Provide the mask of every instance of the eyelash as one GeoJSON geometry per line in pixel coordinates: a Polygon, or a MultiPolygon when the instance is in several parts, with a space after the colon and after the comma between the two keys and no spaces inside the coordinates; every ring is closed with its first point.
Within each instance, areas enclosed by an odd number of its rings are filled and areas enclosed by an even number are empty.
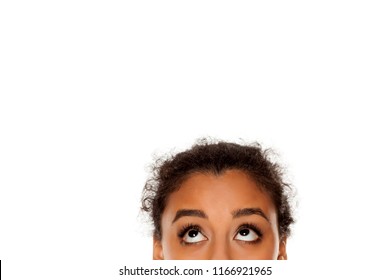
{"type": "Polygon", "coordinates": [[[189,223],[189,224],[184,225],[180,230],[179,229],[178,236],[179,238],[183,238],[186,233],[190,230],[196,230],[202,233],[201,228],[197,225],[189,223]]]}
{"type": "MultiPolygon", "coordinates": [[[[241,225],[240,225],[236,231],[235,236],[239,233],[240,230],[245,229],[250,229],[254,231],[258,236],[259,238],[255,240],[251,241],[241,241],[250,244],[254,244],[258,243],[262,240],[263,236],[263,232],[262,231],[257,225],[250,223],[245,223],[241,225]]],[[[181,228],[178,233],[178,237],[181,239],[181,243],[184,245],[193,245],[193,243],[188,243],[182,240],[186,233],[191,230],[196,230],[203,234],[202,230],[201,230],[200,226],[190,223],[188,224],[187,224],[182,227],[181,228]]]]}

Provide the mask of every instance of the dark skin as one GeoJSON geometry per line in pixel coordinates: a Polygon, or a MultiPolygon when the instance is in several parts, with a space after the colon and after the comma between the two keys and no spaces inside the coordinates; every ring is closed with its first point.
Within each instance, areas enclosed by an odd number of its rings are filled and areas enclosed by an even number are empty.
{"type": "Polygon", "coordinates": [[[167,201],[167,205],[163,213],[161,222],[162,234],[161,240],[154,239],[153,254],[153,259],[190,259],[241,260],[246,259],[251,260],[262,259],[266,260],[287,259],[286,246],[286,238],[280,237],[278,231],[277,214],[274,204],[268,195],[261,191],[254,181],[241,170],[229,170],[218,176],[208,173],[194,173],[182,183],[178,191],[171,194],[167,201]]]}

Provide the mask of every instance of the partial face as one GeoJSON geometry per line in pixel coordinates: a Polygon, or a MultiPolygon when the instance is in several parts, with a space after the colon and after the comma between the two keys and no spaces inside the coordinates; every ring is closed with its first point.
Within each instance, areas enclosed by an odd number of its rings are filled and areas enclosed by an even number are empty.
{"type": "Polygon", "coordinates": [[[253,259],[286,259],[285,240],[280,240],[278,234],[277,213],[272,201],[266,193],[262,192],[253,180],[243,172],[238,170],[229,170],[221,175],[194,173],[182,184],[178,191],[171,194],[168,199],[166,208],[162,216],[162,240],[154,240],[154,250],[153,255],[154,259],[253,259]]]}

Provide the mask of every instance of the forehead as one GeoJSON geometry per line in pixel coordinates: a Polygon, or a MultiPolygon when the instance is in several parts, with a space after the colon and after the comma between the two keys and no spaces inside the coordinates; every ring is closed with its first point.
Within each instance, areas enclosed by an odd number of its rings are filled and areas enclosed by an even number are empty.
{"type": "Polygon", "coordinates": [[[195,173],[191,175],[180,185],[179,189],[170,195],[167,201],[165,212],[172,215],[179,209],[197,209],[202,210],[209,215],[220,215],[224,213],[230,213],[235,210],[243,208],[256,207],[261,208],[267,216],[271,217],[275,211],[273,203],[268,194],[261,190],[254,180],[244,172],[239,170],[229,170],[219,175],[215,175],[210,173],[195,173]]]}

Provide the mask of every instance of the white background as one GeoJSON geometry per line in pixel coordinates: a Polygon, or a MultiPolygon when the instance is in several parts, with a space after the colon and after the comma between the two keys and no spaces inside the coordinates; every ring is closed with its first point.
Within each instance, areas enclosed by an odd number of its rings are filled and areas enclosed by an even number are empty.
{"type": "Polygon", "coordinates": [[[117,269],[134,261],[151,260],[151,238],[139,217],[140,196],[153,155],[187,148],[199,137],[208,136],[235,141],[256,141],[278,152],[280,162],[287,168],[289,179],[298,190],[298,221],[288,245],[289,259],[304,269],[312,269],[318,278],[333,275],[384,275],[389,252],[388,197],[389,144],[390,10],[387,1],[87,1],[15,1],[0,1],[0,255],[3,278],[8,279],[106,279],[117,277],[117,269]]]}

